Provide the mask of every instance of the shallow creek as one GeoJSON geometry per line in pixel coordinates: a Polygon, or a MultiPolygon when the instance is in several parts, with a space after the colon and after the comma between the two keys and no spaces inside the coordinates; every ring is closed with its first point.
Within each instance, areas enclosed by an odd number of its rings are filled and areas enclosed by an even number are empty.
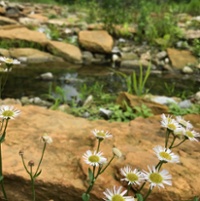
{"type": "MultiPolygon", "coordinates": [[[[126,87],[125,80],[120,77],[108,66],[75,66],[70,64],[62,63],[46,63],[41,65],[36,64],[32,64],[27,66],[15,66],[11,72],[9,72],[8,79],[2,94],[2,98],[20,98],[23,96],[33,97],[36,96],[40,97],[44,94],[47,94],[51,84],[53,87],[58,86],[65,90],[68,100],[72,96],[77,96],[81,91],[81,87],[85,83],[88,87],[92,87],[97,81],[104,86],[103,88],[105,92],[117,94],[120,91],[125,91],[126,87]],[[44,80],[39,78],[41,74],[45,73],[50,71],[54,76],[52,80],[44,80]]],[[[161,95],[172,96],[170,95],[178,96],[182,95],[184,97],[195,93],[200,90],[200,74],[187,75],[178,73],[175,73],[152,71],[146,85],[146,89],[149,89],[149,93],[156,95],[161,95]]],[[[131,74],[131,70],[122,71],[122,69],[117,69],[127,74],[131,74]]]]}

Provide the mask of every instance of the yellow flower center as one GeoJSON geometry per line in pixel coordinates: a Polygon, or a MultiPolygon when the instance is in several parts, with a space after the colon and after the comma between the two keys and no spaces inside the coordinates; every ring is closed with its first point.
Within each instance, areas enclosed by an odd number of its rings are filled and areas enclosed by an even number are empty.
{"type": "Polygon", "coordinates": [[[5,62],[11,64],[13,63],[13,59],[9,58],[7,58],[6,57],[5,62]]]}
{"type": "Polygon", "coordinates": [[[88,159],[90,162],[95,163],[95,162],[98,163],[99,161],[99,156],[95,155],[91,155],[88,159]]]}
{"type": "Polygon", "coordinates": [[[132,173],[128,173],[126,176],[128,180],[132,182],[137,181],[138,181],[138,176],[136,174],[132,173]]]}
{"type": "Polygon", "coordinates": [[[176,126],[174,124],[170,123],[169,123],[167,127],[168,127],[169,130],[175,130],[176,128],[176,126]]]}
{"type": "Polygon", "coordinates": [[[186,135],[191,138],[195,137],[194,136],[192,132],[188,130],[187,132],[186,130],[186,135]]]}
{"type": "Polygon", "coordinates": [[[171,160],[172,159],[171,155],[163,151],[164,152],[160,152],[159,155],[163,158],[167,160],[171,160]]]}
{"type": "Polygon", "coordinates": [[[10,110],[7,110],[3,112],[2,115],[6,117],[12,117],[14,114],[14,112],[10,110]]]}
{"type": "Polygon", "coordinates": [[[163,179],[163,177],[158,173],[151,173],[149,177],[149,179],[154,183],[158,183],[156,184],[162,183],[163,179]]]}
{"type": "Polygon", "coordinates": [[[125,201],[125,200],[121,195],[117,194],[112,196],[112,201],[125,201]]]}
{"type": "Polygon", "coordinates": [[[107,135],[105,133],[100,131],[100,132],[97,133],[97,137],[99,137],[103,138],[107,135]]]}

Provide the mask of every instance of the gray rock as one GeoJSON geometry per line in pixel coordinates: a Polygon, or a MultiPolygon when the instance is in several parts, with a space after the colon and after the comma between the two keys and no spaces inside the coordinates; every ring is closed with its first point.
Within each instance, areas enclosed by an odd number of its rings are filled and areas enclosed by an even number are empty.
{"type": "Polygon", "coordinates": [[[94,58],[92,53],[88,51],[83,51],[82,54],[83,63],[85,64],[89,64],[93,62],[92,61],[94,58]]]}
{"type": "Polygon", "coordinates": [[[187,66],[185,66],[182,70],[182,72],[188,74],[192,74],[193,73],[193,69],[191,67],[187,66]]]}
{"type": "Polygon", "coordinates": [[[49,102],[41,99],[42,98],[37,97],[31,98],[30,99],[27,97],[22,97],[21,100],[22,105],[27,105],[32,104],[40,106],[49,107],[53,104],[49,102]]]}
{"type": "Polygon", "coordinates": [[[121,55],[121,59],[124,60],[137,60],[138,58],[137,54],[136,54],[132,52],[127,53],[123,52],[121,55]]]}
{"type": "Polygon", "coordinates": [[[192,106],[192,102],[189,100],[184,100],[185,101],[181,101],[179,104],[180,107],[183,108],[188,108],[192,106]]]}
{"type": "Polygon", "coordinates": [[[161,104],[165,105],[169,105],[169,104],[173,103],[177,104],[177,102],[174,98],[170,97],[162,96],[152,96],[151,99],[151,101],[161,104]]]}
{"type": "Polygon", "coordinates": [[[84,118],[89,118],[90,117],[90,113],[89,112],[85,112],[82,116],[84,118]]]}
{"type": "Polygon", "coordinates": [[[158,53],[157,52],[156,58],[160,59],[164,59],[167,55],[167,52],[166,51],[162,51],[158,53]]]}
{"type": "Polygon", "coordinates": [[[110,118],[113,113],[112,111],[102,108],[100,108],[99,111],[100,115],[107,119],[111,119],[110,118]]]}
{"type": "Polygon", "coordinates": [[[123,38],[119,38],[118,42],[119,41],[121,43],[125,43],[127,41],[123,38]]]}
{"type": "Polygon", "coordinates": [[[148,61],[144,60],[125,60],[121,62],[121,67],[131,69],[139,68],[142,64],[143,67],[148,67],[150,63],[148,61]]]}
{"type": "Polygon", "coordinates": [[[42,98],[36,97],[29,99],[30,103],[33,104],[40,106],[43,106],[48,107],[52,105],[53,104],[49,102],[41,99],[42,98]]]}
{"type": "Polygon", "coordinates": [[[194,95],[194,99],[196,103],[200,104],[200,91],[199,91],[194,95]]]}
{"type": "Polygon", "coordinates": [[[120,53],[121,52],[119,48],[116,46],[114,46],[111,52],[113,53],[111,54],[120,53]]]}
{"type": "Polygon", "coordinates": [[[52,80],[54,77],[52,73],[50,72],[46,72],[48,73],[44,73],[39,76],[41,79],[46,80],[52,80]]]}

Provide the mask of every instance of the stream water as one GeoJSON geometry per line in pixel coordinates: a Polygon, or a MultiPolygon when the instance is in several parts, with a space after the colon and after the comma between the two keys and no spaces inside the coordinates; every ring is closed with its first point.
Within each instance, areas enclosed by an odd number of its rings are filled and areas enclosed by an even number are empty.
{"type": "MultiPolygon", "coordinates": [[[[36,96],[40,97],[44,94],[47,94],[51,84],[53,87],[60,86],[66,93],[67,99],[70,99],[71,96],[76,96],[79,94],[84,83],[89,87],[93,85],[97,82],[103,85],[104,92],[115,93],[126,90],[125,80],[120,77],[112,71],[110,67],[106,66],[75,66],[64,63],[46,63],[42,65],[33,64],[26,66],[15,66],[11,72],[9,72],[8,79],[5,86],[2,94],[2,98],[20,98],[23,96],[33,97],[36,96]],[[40,75],[47,72],[51,72],[54,76],[54,79],[49,81],[40,79],[39,78],[40,75]]],[[[153,70],[146,84],[146,89],[149,89],[149,93],[156,95],[162,95],[171,96],[171,95],[184,97],[195,93],[200,90],[200,74],[190,75],[179,74],[165,73],[154,73],[153,70]]],[[[126,73],[132,73],[129,71],[125,72],[126,73]]]]}

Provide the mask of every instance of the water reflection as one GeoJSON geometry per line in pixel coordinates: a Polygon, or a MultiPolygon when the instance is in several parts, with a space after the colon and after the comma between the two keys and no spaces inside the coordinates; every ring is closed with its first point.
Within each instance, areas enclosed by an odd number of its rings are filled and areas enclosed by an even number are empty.
{"type": "MultiPolygon", "coordinates": [[[[64,64],[60,65],[51,63],[51,65],[42,65],[23,67],[17,67],[10,73],[4,90],[2,96],[4,98],[20,98],[24,96],[32,97],[37,96],[41,97],[42,94],[47,94],[49,90],[50,84],[53,87],[60,86],[66,93],[67,99],[69,99],[73,96],[78,96],[81,86],[85,83],[89,87],[93,86],[97,81],[104,86],[105,92],[111,93],[115,93],[126,90],[126,84],[123,78],[118,76],[108,67],[104,66],[83,66],[85,67],[77,66],[71,66],[64,64]],[[46,72],[50,72],[54,75],[54,79],[50,81],[40,80],[42,79],[37,79],[38,76],[46,72]]],[[[152,74],[147,82],[147,87],[152,94],[165,95],[169,95],[165,85],[166,82],[169,87],[174,87],[174,94],[179,94],[184,92],[184,90],[186,94],[193,94],[200,90],[199,74],[194,75],[190,76],[186,75],[164,73],[160,74],[152,74]],[[193,79],[195,75],[198,79],[193,79]]]]}

